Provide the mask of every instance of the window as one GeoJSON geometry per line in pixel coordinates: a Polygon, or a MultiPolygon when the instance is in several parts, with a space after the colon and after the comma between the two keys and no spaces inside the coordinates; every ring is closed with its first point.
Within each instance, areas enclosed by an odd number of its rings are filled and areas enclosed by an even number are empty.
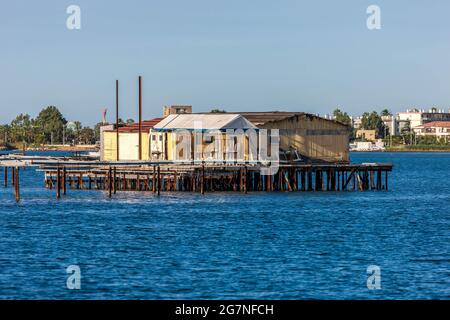
{"type": "Polygon", "coordinates": [[[152,141],[156,141],[156,135],[152,135],[152,141]]]}
{"type": "Polygon", "coordinates": [[[161,142],[163,139],[162,135],[159,136],[159,141],[161,142]]]}

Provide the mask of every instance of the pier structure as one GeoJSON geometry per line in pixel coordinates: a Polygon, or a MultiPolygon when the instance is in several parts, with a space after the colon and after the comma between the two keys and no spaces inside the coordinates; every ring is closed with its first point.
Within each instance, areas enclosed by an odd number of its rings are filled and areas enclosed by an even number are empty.
{"type": "Polygon", "coordinates": [[[141,166],[119,165],[100,165],[95,167],[74,165],[43,166],[39,170],[45,172],[45,188],[54,189],[89,190],[99,190],[108,192],[109,196],[119,191],[145,191],[159,194],[163,192],[198,192],[203,194],[207,192],[295,192],[352,191],[389,190],[388,174],[392,169],[392,165],[375,163],[365,164],[299,164],[281,165],[274,175],[263,175],[260,165],[241,165],[175,164],[155,163],[141,166]]]}
{"type": "Polygon", "coordinates": [[[321,192],[366,191],[385,191],[389,189],[388,178],[393,166],[388,163],[364,163],[360,164],[338,163],[280,163],[271,175],[264,174],[268,167],[260,163],[222,164],[203,162],[184,163],[164,161],[82,161],[65,158],[23,158],[0,160],[0,165],[3,169],[4,187],[13,186],[16,200],[20,202],[19,175],[20,168],[34,166],[38,172],[44,172],[44,187],[51,190],[55,190],[57,199],[73,190],[92,190],[103,191],[111,197],[118,192],[132,191],[137,192],[150,192],[159,195],[163,192],[197,192],[203,194],[211,192],[321,192]]]}

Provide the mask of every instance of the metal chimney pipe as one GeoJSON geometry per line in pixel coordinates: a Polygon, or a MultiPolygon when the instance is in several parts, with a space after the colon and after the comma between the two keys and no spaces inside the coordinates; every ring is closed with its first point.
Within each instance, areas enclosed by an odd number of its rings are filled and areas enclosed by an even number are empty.
{"type": "Polygon", "coordinates": [[[116,160],[119,161],[119,83],[117,79],[116,82],[116,160]]]}
{"type": "Polygon", "coordinates": [[[141,160],[142,160],[142,78],[143,77],[139,76],[139,125],[138,123],[139,131],[139,144],[138,159],[141,160]]]}

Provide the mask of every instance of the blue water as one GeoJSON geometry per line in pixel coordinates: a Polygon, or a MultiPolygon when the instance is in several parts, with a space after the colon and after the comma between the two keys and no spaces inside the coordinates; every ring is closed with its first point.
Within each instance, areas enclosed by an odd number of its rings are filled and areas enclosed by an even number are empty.
{"type": "Polygon", "coordinates": [[[0,298],[49,299],[245,299],[450,299],[450,153],[359,153],[351,155],[354,162],[392,162],[395,166],[390,178],[390,192],[302,193],[257,193],[245,195],[236,193],[192,194],[164,194],[159,198],[150,193],[118,193],[111,201],[103,192],[71,191],[60,201],[55,201],[55,191],[43,189],[43,175],[31,169],[21,172],[21,204],[15,204],[12,189],[0,188],[0,298]],[[81,290],[66,289],[66,267],[75,264],[81,267],[81,290]],[[378,265],[381,269],[381,290],[369,290],[366,285],[368,265],[378,265]]]}

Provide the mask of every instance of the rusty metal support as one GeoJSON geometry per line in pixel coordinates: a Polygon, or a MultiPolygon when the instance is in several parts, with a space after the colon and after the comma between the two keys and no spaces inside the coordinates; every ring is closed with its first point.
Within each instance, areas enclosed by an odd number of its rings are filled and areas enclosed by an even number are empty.
{"type": "Polygon", "coordinates": [[[57,189],[56,198],[59,199],[60,199],[61,195],[60,196],[61,186],[61,169],[59,166],[57,169],[57,189]]]}
{"type": "Polygon", "coordinates": [[[160,171],[160,167],[158,164],[158,168],[157,170],[158,174],[157,183],[158,184],[157,189],[157,193],[158,197],[160,195],[161,187],[161,178],[160,171]]]}
{"type": "Polygon", "coordinates": [[[141,160],[142,160],[142,78],[143,77],[139,76],[139,121],[138,119],[139,123],[138,126],[139,130],[138,145],[139,143],[138,159],[141,160]]]}
{"type": "Polygon", "coordinates": [[[63,189],[63,195],[66,195],[66,188],[67,190],[66,183],[66,175],[67,177],[66,167],[63,167],[63,183],[62,181],[63,189]]]}
{"type": "Polygon", "coordinates": [[[116,167],[114,167],[113,172],[113,193],[116,194],[117,188],[117,178],[116,167]]]}
{"type": "Polygon", "coordinates": [[[4,187],[7,188],[8,186],[8,167],[5,166],[4,169],[4,187]]]}
{"type": "Polygon", "coordinates": [[[201,186],[201,194],[204,194],[205,192],[205,167],[203,163],[202,167],[202,171],[201,186]]]}
{"type": "Polygon", "coordinates": [[[15,198],[17,203],[20,202],[20,197],[19,180],[19,167],[16,167],[14,171],[13,169],[14,175],[14,180],[15,198]]]}
{"type": "Polygon", "coordinates": [[[120,81],[116,80],[116,160],[119,161],[119,82],[120,81]]]}
{"type": "Polygon", "coordinates": [[[112,179],[112,167],[110,166],[108,170],[108,197],[111,198],[112,196],[112,185],[113,187],[112,179]]]}

